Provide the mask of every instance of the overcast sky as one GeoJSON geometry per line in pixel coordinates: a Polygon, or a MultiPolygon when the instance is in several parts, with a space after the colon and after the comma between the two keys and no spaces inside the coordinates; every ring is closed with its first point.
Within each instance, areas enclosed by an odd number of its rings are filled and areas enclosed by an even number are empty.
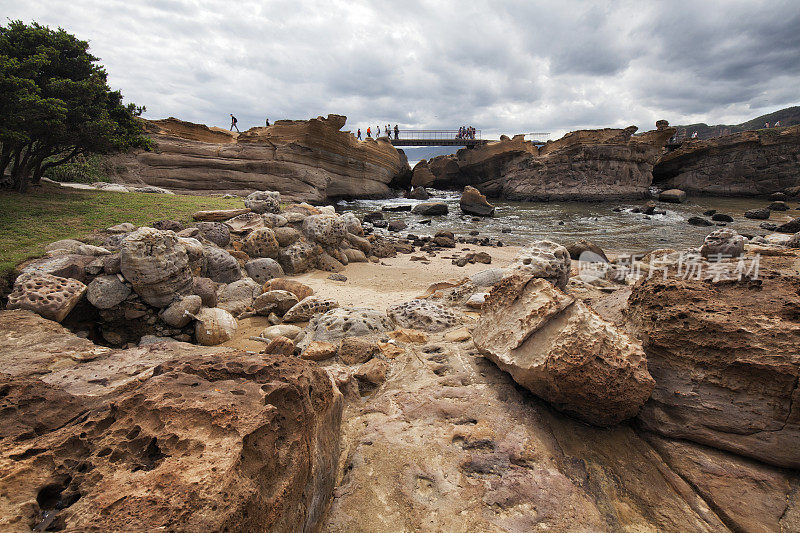
{"type": "Polygon", "coordinates": [[[223,0],[0,0],[2,16],[63,28],[90,42],[91,50],[108,69],[111,87],[121,89],[126,99],[147,107],[147,118],[169,117],[227,127],[229,112],[238,116],[240,129],[263,124],[264,117],[300,119],[335,113],[349,116],[345,129],[399,123],[401,128],[455,128],[466,123],[484,131],[484,137],[535,131],[551,131],[554,137],[578,128],[639,126],[640,130],[652,129],[657,118],[673,123],[735,123],[800,102],[800,1],[701,1],[627,2],[386,0],[265,1],[223,0]]]}

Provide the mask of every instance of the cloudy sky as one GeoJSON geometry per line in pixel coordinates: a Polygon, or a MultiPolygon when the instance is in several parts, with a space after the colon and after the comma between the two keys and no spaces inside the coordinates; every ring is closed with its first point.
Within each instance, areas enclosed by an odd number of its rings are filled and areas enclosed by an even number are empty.
{"type": "Polygon", "coordinates": [[[148,118],[177,117],[186,120],[227,127],[229,112],[238,116],[240,129],[263,124],[264,117],[297,119],[337,113],[349,116],[345,129],[399,123],[401,128],[454,128],[467,123],[483,130],[484,137],[535,131],[551,131],[554,137],[572,129],[634,125],[649,130],[660,117],[673,123],[738,123],[761,114],[800,103],[800,3],[796,1],[698,1],[628,2],[392,0],[261,0],[0,0],[0,13],[9,18],[61,27],[86,40],[108,70],[112,87],[121,89],[127,100],[146,105],[148,118]]]}

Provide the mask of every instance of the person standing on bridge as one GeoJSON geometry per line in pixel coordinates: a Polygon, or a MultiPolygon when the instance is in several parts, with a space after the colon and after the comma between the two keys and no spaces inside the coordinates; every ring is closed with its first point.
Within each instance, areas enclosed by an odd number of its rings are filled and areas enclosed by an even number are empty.
{"type": "Polygon", "coordinates": [[[238,121],[236,117],[232,114],[230,114],[231,120],[230,132],[231,130],[232,132],[235,127],[237,132],[240,132],[237,125],[238,121]]]}
{"type": "Polygon", "coordinates": [[[395,140],[398,140],[399,138],[399,128],[397,124],[394,127],[395,140]]]}
{"type": "Polygon", "coordinates": [[[360,128],[358,128],[357,133],[357,140],[361,141],[362,139],[362,134],[360,128]]]}

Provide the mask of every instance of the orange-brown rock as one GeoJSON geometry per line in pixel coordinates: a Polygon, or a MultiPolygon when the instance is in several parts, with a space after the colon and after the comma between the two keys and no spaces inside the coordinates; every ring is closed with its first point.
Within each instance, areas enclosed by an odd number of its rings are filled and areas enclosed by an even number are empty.
{"type": "Polygon", "coordinates": [[[641,410],[638,418],[645,428],[673,438],[686,439],[751,457],[770,464],[794,468],[800,467],[800,390],[797,385],[800,372],[800,276],[762,267],[759,281],[725,282],[721,283],[657,276],[642,281],[635,286],[629,299],[628,315],[632,326],[641,338],[647,355],[649,370],[657,382],[652,397],[641,410]]]}
{"type": "Polygon", "coordinates": [[[679,148],[662,156],[653,170],[654,184],[662,188],[676,188],[695,194],[750,196],[770,194],[800,185],[800,125],[781,129],[769,129],[736,133],[706,140],[686,140],[679,148]]]}
{"type": "Polygon", "coordinates": [[[219,129],[173,119],[146,122],[147,131],[159,147],[151,152],[139,151],[115,157],[114,165],[121,168],[116,177],[119,181],[161,186],[171,190],[196,193],[211,192],[242,194],[258,190],[278,191],[285,201],[325,202],[338,198],[387,196],[391,182],[408,181],[411,173],[405,155],[394,148],[387,139],[358,141],[351,133],[341,130],[347,118],[338,114],[302,121],[280,120],[270,127],[253,128],[236,136],[219,129]]]}
{"type": "Polygon", "coordinates": [[[0,311],[0,352],[4,371],[0,380],[0,531],[315,531],[335,483],[342,397],[325,372],[295,357],[251,355],[227,349],[202,347],[169,341],[127,350],[102,350],[87,358],[81,348],[87,341],[66,343],[60,337],[75,337],[55,324],[26,311],[0,311]]]}
{"type": "Polygon", "coordinates": [[[640,343],[601,318],[581,302],[555,288],[546,280],[521,273],[510,276],[493,287],[481,309],[481,317],[472,333],[476,347],[489,359],[511,375],[520,384],[559,409],[596,425],[607,426],[635,416],[652,392],[654,382],[647,370],[647,363],[640,343]]]}
{"type": "Polygon", "coordinates": [[[411,181],[411,187],[427,187],[432,185],[436,178],[430,171],[427,160],[421,160],[414,166],[411,181]]]}
{"type": "Polygon", "coordinates": [[[539,147],[519,135],[470,149],[462,149],[452,156],[438,156],[427,163],[436,178],[432,186],[443,188],[457,188],[472,185],[488,196],[519,200],[597,200],[645,197],[652,182],[652,170],[666,142],[676,130],[668,127],[650,131],[638,136],[631,136],[638,128],[631,126],[624,129],[578,130],[539,147]]]}

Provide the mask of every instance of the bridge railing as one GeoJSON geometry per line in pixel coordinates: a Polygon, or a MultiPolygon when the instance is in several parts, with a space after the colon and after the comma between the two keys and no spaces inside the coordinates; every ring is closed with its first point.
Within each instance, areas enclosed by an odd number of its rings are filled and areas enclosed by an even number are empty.
{"type": "MultiPolygon", "coordinates": [[[[475,130],[473,135],[466,137],[458,137],[459,130],[429,130],[407,129],[400,129],[398,138],[401,140],[415,139],[413,140],[427,140],[431,141],[440,140],[450,140],[459,138],[481,140],[481,130],[475,130]]],[[[394,139],[394,131],[391,131],[391,138],[394,139]]]]}

